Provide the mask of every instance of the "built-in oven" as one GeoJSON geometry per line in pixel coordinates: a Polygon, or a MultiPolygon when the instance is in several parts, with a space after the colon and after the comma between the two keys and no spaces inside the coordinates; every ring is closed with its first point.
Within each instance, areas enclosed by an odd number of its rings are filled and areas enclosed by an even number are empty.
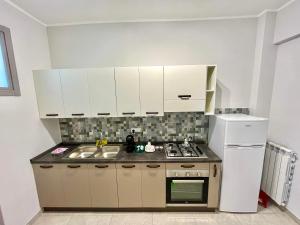
{"type": "Polygon", "coordinates": [[[172,206],[176,206],[180,207],[182,206],[199,207],[206,207],[208,200],[209,175],[209,170],[167,170],[166,187],[166,203],[168,207],[172,206]]]}

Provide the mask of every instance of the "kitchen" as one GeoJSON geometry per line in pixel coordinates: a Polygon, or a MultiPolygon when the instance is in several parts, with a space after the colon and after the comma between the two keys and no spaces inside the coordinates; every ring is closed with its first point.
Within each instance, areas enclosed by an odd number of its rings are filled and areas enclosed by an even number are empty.
{"type": "Polygon", "coordinates": [[[1,164],[0,224],[10,225],[31,224],[237,224],[297,224],[299,220],[299,180],[296,156],[300,144],[297,135],[299,103],[294,96],[299,96],[296,58],[299,58],[299,1],[256,1],[245,5],[232,0],[229,5],[214,2],[206,3],[191,1],[187,3],[147,2],[143,7],[135,2],[127,3],[101,1],[88,4],[81,1],[5,1],[0,2],[0,23],[2,66],[0,83],[1,127],[0,132],[1,164]]]}

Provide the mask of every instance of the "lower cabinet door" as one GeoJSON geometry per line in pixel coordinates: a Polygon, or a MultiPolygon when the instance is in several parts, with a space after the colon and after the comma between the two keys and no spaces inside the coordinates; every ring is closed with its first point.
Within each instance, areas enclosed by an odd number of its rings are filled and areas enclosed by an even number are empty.
{"type": "Polygon", "coordinates": [[[119,207],[122,208],[127,208],[142,207],[141,192],[141,174],[140,165],[138,164],[131,164],[125,163],[127,164],[117,164],[117,179],[118,187],[119,207]]]}
{"type": "Polygon", "coordinates": [[[116,168],[115,164],[91,164],[89,170],[89,176],[91,196],[91,207],[108,208],[118,208],[118,198],[117,185],[116,168]]]}
{"type": "Polygon", "coordinates": [[[221,163],[210,163],[210,171],[209,182],[208,201],[208,207],[211,208],[218,208],[219,206],[219,196],[220,188],[221,170],[221,163]]]}
{"type": "Polygon", "coordinates": [[[69,165],[64,165],[62,178],[63,188],[64,186],[65,203],[66,207],[90,207],[91,205],[90,196],[88,170],[88,165],[86,164],[67,164],[69,165]]]}
{"type": "Polygon", "coordinates": [[[166,203],[166,183],[165,164],[160,164],[152,163],[150,164],[142,164],[142,206],[144,207],[155,208],[161,208],[165,207],[166,203]]]}
{"type": "Polygon", "coordinates": [[[63,188],[62,183],[62,178],[61,174],[63,167],[62,165],[52,164],[34,164],[33,167],[37,190],[40,204],[41,207],[64,207],[65,205],[63,188]]]}

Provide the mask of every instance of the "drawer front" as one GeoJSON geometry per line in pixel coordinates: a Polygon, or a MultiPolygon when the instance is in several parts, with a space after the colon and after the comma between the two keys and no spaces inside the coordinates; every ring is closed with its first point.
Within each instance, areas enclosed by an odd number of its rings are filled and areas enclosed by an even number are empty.
{"type": "Polygon", "coordinates": [[[237,122],[232,121],[227,123],[227,133],[226,131],[227,136],[225,138],[225,143],[228,145],[254,145],[252,144],[259,145],[259,144],[264,145],[266,142],[267,128],[268,124],[267,121],[261,121],[238,122],[237,122]]]}
{"type": "Polygon", "coordinates": [[[205,100],[194,100],[190,99],[186,100],[184,99],[180,100],[180,99],[178,100],[165,100],[164,103],[164,111],[167,112],[201,112],[205,110],[205,100]]]}
{"type": "Polygon", "coordinates": [[[184,170],[188,169],[191,170],[189,169],[205,170],[209,170],[209,163],[167,163],[166,165],[166,169],[169,170],[180,170],[180,169],[184,170]]]}

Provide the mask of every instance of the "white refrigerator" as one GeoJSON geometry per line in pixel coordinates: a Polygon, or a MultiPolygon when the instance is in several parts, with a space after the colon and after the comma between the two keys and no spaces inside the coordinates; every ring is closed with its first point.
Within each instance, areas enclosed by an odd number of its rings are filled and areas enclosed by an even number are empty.
{"type": "Polygon", "coordinates": [[[263,167],[266,140],[267,134],[268,120],[264,118],[260,118],[242,114],[223,114],[210,117],[209,136],[209,148],[213,151],[222,159],[222,170],[223,168],[219,211],[234,212],[240,212],[244,213],[257,212],[259,192],[263,167]]]}

